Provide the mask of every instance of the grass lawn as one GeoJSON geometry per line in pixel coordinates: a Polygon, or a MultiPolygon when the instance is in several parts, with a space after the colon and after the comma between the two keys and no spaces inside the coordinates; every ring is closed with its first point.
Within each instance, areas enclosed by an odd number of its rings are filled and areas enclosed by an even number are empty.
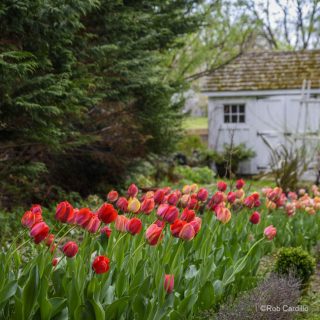
{"type": "Polygon", "coordinates": [[[186,117],[183,121],[183,128],[186,129],[207,129],[208,127],[208,118],[206,117],[186,117]]]}

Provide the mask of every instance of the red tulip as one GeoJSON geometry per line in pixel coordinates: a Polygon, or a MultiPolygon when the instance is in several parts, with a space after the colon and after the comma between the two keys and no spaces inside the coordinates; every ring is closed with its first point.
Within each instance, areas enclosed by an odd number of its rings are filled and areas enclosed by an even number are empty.
{"type": "Polygon", "coordinates": [[[74,257],[77,254],[78,250],[78,246],[75,242],[71,241],[69,241],[63,246],[62,250],[65,256],[69,257],[70,258],[74,257]]]}
{"type": "Polygon", "coordinates": [[[126,226],[126,225],[129,220],[128,218],[123,215],[118,215],[115,221],[115,226],[116,230],[121,232],[125,232],[127,231],[126,226]]]}
{"type": "Polygon", "coordinates": [[[186,223],[182,228],[179,234],[179,238],[180,238],[184,240],[189,241],[193,239],[196,233],[195,232],[194,228],[190,223],[186,223]]]}
{"type": "Polygon", "coordinates": [[[221,181],[220,181],[218,182],[217,183],[217,187],[219,191],[224,192],[227,188],[227,184],[225,182],[221,181]]]}
{"type": "Polygon", "coordinates": [[[92,214],[90,221],[90,222],[86,227],[85,229],[89,232],[92,233],[96,233],[98,230],[101,224],[101,222],[97,215],[98,214],[92,214]]]}
{"type": "Polygon", "coordinates": [[[128,206],[128,200],[126,198],[122,197],[120,197],[116,203],[117,208],[124,212],[127,212],[128,206]]]}
{"type": "Polygon", "coordinates": [[[260,216],[259,212],[255,211],[255,213],[254,211],[250,218],[250,222],[253,224],[258,224],[260,221],[260,216]]]}
{"type": "Polygon", "coordinates": [[[161,240],[163,237],[163,232],[162,234],[163,229],[155,224],[152,224],[147,228],[145,236],[148,242],[151,246],[154,246],[158,244],[161,240]]]}
{"type": "Polygon", "coordinates": [[[157,220],[153,223],[155,224],[159,227],[163,229],[165,227],[166,223],[165,221],[161,220],[157,220]]]}
{"type": "Polygon", "coordinates": [[[110,267],[110,261],[107,257],[103,256],[97,256],[94,260],[92,266],[93,269],[96,274],[102,274],[108,272],[108,271],[110,267]]]}
{"type": "Polygon", "coordinates": [[[162,203],[163,200],[165,196],[165,191],[161,189],[158,189],[154,194],[154,200],[156,204],[158,204],[162,203]]]}
{"type": "Polygon", "coordinates": [[[244,187],[245,183],[243,179],[240,179],[236,181],[236,188],[238,189],[242,189],[244,187]]]}
{"type": "Polygon", "coordinates": [[[31,228],[36,224],[43,221],[42,216],[41,214],[37,213],[33,213],[30,211],[26,211],[22,217],[21,221],[22,225],[26,227],[31,228]]]}
{"type": "Polygon", "coordinates": [[[98,212],[98,216],[100,220],[106,224],[108,224],[116,220],[118,213],[115,209],[112,204],[105,203],[99,208],[98,212]]]}
{"type": "Polygon", "coordinates": [[[225,198],[225,194],[219,191],[215,193],[212,197],[210,201],[211,202],[214,204],[219,204],[223,202],[224,202],[225,198]]]}
{"type": "Polygon", "coordinates": [[[107,226],[103,227],[100,231],[102,235],[103,234],[108,238],[110,238],[110,236],[112,232],[112,230],[107,226]]]}
{"type": "Polygon", "coordinates": [[[136,185],[135,184],[131,184],[128,189],[127,194],[128,192],[128,196],[133,198],[137,196],[139,190],[138,189],[136,185]]]}
{"type": "Polygon", "coordinates": [[[66,201],[65,201],[63,202],[62,202],[57,205],[55,217],[56,219],[57,220],[64,223],[74,223],[74,210],[70,203],[66,201]]]}
{"type": "Polygon", "coordinates": [[[205,202],[207,199],[209,194],[207,190],[208,189],[202,188],[200,188],[197,194],[197,199],[200,201],[205,202]]]}
{"type": "Polygon", "coordinates": [[[157,214],[159,216],[164,220],[170,224],[171,224],[178,218],[179,212],[178,208],[174,206],[167,205],[166,209],[165,211],[163,206],[166,206],[164,205],[160,205],[158,209],[157,214]]]}
{"type": "Polygon", "coordinates": [[[52,261],[52,266],[54,266],[54,267],[58,264],[59,260],[58,258],[53,258],[52,261]]]}
{"type": "Polygon", "coordinates": [[[182,228],[187,222],[179,219],[176,219],[174,223],[170,225],[170,229],[172,236],[176,237],[177,239],[179,236],[179,234],[182,228]]]}
{"type": "Polygon", "coordinates": [[[55,234],[50,234],[45,238],[45,242],[46,246],[50,247],[54,241],[55,236],[53,235],[55,234]]]}
{"type": "Polygon", "coordinates": [[[153,210],[155,206],[155,202],[153,198],[145,198],[141,204],[141,209],[140,209],[144,214],[149,215],[153,210]]]}
{"type": "Polygon", "coordinates": [[[30,232],[30,235],[33,239],[34,237],[34,241],[37,245],[39,243],[47,237],[49,233],[50,228],[48,226],[45,222],[39,222],[33,226],[30,232]]]}
{"type": "Polygon", "coordinates": [[[234,203],[236,199],[236,195],[235,192],[229,192],[227,196],[227,201],[232,204],[233,203],[234,203]]]}
{"type": "Polygon", "coordinates": [[[35,204],[31,206],[30,211],[35,214],[39,214],[42,215],[42,209],[40,205],[39,204],[35,204]]]}
{"type": "Polygon", "coordinates": [[[193,226],[195,233],[196,234],[200,231],[202,223],[202,219],[198,217],[194,217],[196,218],[189,223],[193,226]]]}
{"type": "Polygon", "coordinates": [[[167,202],[171,205],[175,205],[173,206],[177,205],[179,198],[177,194],[175,193],[173,193],[169,195],[167,199],[167,202]]]}
{"type": "Polygon", "coordinates": [[[116,202],[118,198],[118,192],[114,190],[112,190],[108,193],[107,197],[108,201],[112,202],[116,202]]]}
{"type": "Polygon", "coordinates": [[[142,223],[140,219],[136,218],[133,218],[128,221],[127,220],[126,229],[130,234],[135,235],[141,232],[142,228],[142,223]]]}
{"type": "Polygon", "coordinates": [[[173,292],[174,284],[174,275],[170,274],[165,274],[164,279],[164,287],[165,291],[169,294],[173,292]]]}
{"type": "Polygon", "coordinates": [[[195,211],[193,210],[191,210],[187,208],[185,208],[182,213],[180,219],[185,221],[188,222],[192,221],[195,217],[195,211]]]}
{"type": "Polygon", "coordinates": [[[271,225],[269,226],[264,229],[264,233],[265,237],[269,240],[272,240],[276,235],[277,231],[275,227],[272,226],[274,225],[271,225]]]}
{"type": "Polygon", "coordinates": [[[244,199],[244,205],[249,208],[253,208],[256,200],[254,198],[251,194],[249,197],[248,195],[248,197],[244,199]]]}
{"type": "Polygon", "coordinates": [[[82,227],[85,228],[90,224],[92,216],[92,213],[89,208],[81,208],[75,216],[75,220],[76,224],[77,224],[82,227]]]}
{"type": "Polygon", "coordinates": [[[198,204],[198,201],[195,194],[194,196],[192,195],[191,194],[190,201],[187,206],[188,209],[194,209],[196,208],[198,204]]]}

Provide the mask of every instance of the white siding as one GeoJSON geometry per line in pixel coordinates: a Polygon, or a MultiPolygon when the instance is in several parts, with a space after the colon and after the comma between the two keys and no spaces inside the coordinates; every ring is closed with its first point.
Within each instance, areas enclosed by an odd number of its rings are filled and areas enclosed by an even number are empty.
{"type": "Polygon", "coordinates": [[[319,141],[315,136],[311,136],[307,139],[302,137],[305,132],[309,132],[318,133],[320,128],[320,99],[309,102],[307,107],[301,103],[301,97],[297,94],[284,94],[280,95],[239,97],[210,97],[208,102],[209,128],[209,147],[219,151],[223,150],[223,144],[230,144],[232,139],[234,144],[244,143],[248,147],[252,148],[256,153],[256,157],[250,161],[241,165],[240,172],[246,174],[254,174],[268,170],[270,159],[270,152],[264,140],[267,140],[274,148],[282,144],[287,144],[288,139],[294,139],[296,145],[303,143],[308,145],[310,150],[308,154],[314,153],[314,150],[319,141]],[[246,106],[246,122],[234,124],[230,123],[226,124],[223,117],[224,113],[223,108],[223,104],[234,104],[244,103],[246,106]]]}

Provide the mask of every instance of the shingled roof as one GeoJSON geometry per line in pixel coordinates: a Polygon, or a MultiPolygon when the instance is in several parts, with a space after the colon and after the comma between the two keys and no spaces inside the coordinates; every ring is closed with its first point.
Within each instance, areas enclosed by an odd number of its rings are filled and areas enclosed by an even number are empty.
{"type": "Polygon", "coordinates": [[[224,91],[243,91],[266,90],[301,89],[302,85],[304,79],[311,80],[311,88],[320,88],[320,50],[306,50],[304,51],[286,52],[272,51],[247,53],[240,56],[228,64],[217,70],[207,77],[206,82],[204,86],[203,91],[219,92],[224,91]]]}

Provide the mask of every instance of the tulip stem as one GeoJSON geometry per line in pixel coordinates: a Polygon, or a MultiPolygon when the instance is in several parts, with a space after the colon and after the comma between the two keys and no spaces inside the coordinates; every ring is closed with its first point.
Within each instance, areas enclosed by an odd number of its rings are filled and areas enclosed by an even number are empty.
{"type": "Polygon", "coordinates": [[[127,233],[125,233],[119,237],[116,242],[112,249],[112,251],[113,251],[119,242],[123,237],[127,235],[127,233]]]}
{"type": "Polygon", "coordinates": [[[26,244],[31,241],[31,238],[29,239],[18,246],[10,255],[11,256],[12,255],[22,247],[26,244]]]}
{"type": "Polygon", "coordinates": [[[27,230],[24,230],[20,232],[17,237],[16,236],[9,247],[8,251],[10,251],[10,250],[15,243],[16,243],[17,239],[24,235],[25,234],[27,230]]]}
{"type": "Polygon", "coordinates": [[[136,253],[145,243],[144,240],[137,248],[130,257],[128,261],[128,263],[129,263],[131,259],[136,253]]]}
{"type": "Polygon", "coordinates": [[[236,268],[231,275],[227,280],[226,282],[225,280],[225,284],[228,284],[229,280],[232,279],[232,278],[237,272],[242,265],[246,260],[252,251],[259,243],[265,239],[263,236],[260,240],[256,241],[247,253],[245,257],[244,257],[240,263],[236,268]]]}

